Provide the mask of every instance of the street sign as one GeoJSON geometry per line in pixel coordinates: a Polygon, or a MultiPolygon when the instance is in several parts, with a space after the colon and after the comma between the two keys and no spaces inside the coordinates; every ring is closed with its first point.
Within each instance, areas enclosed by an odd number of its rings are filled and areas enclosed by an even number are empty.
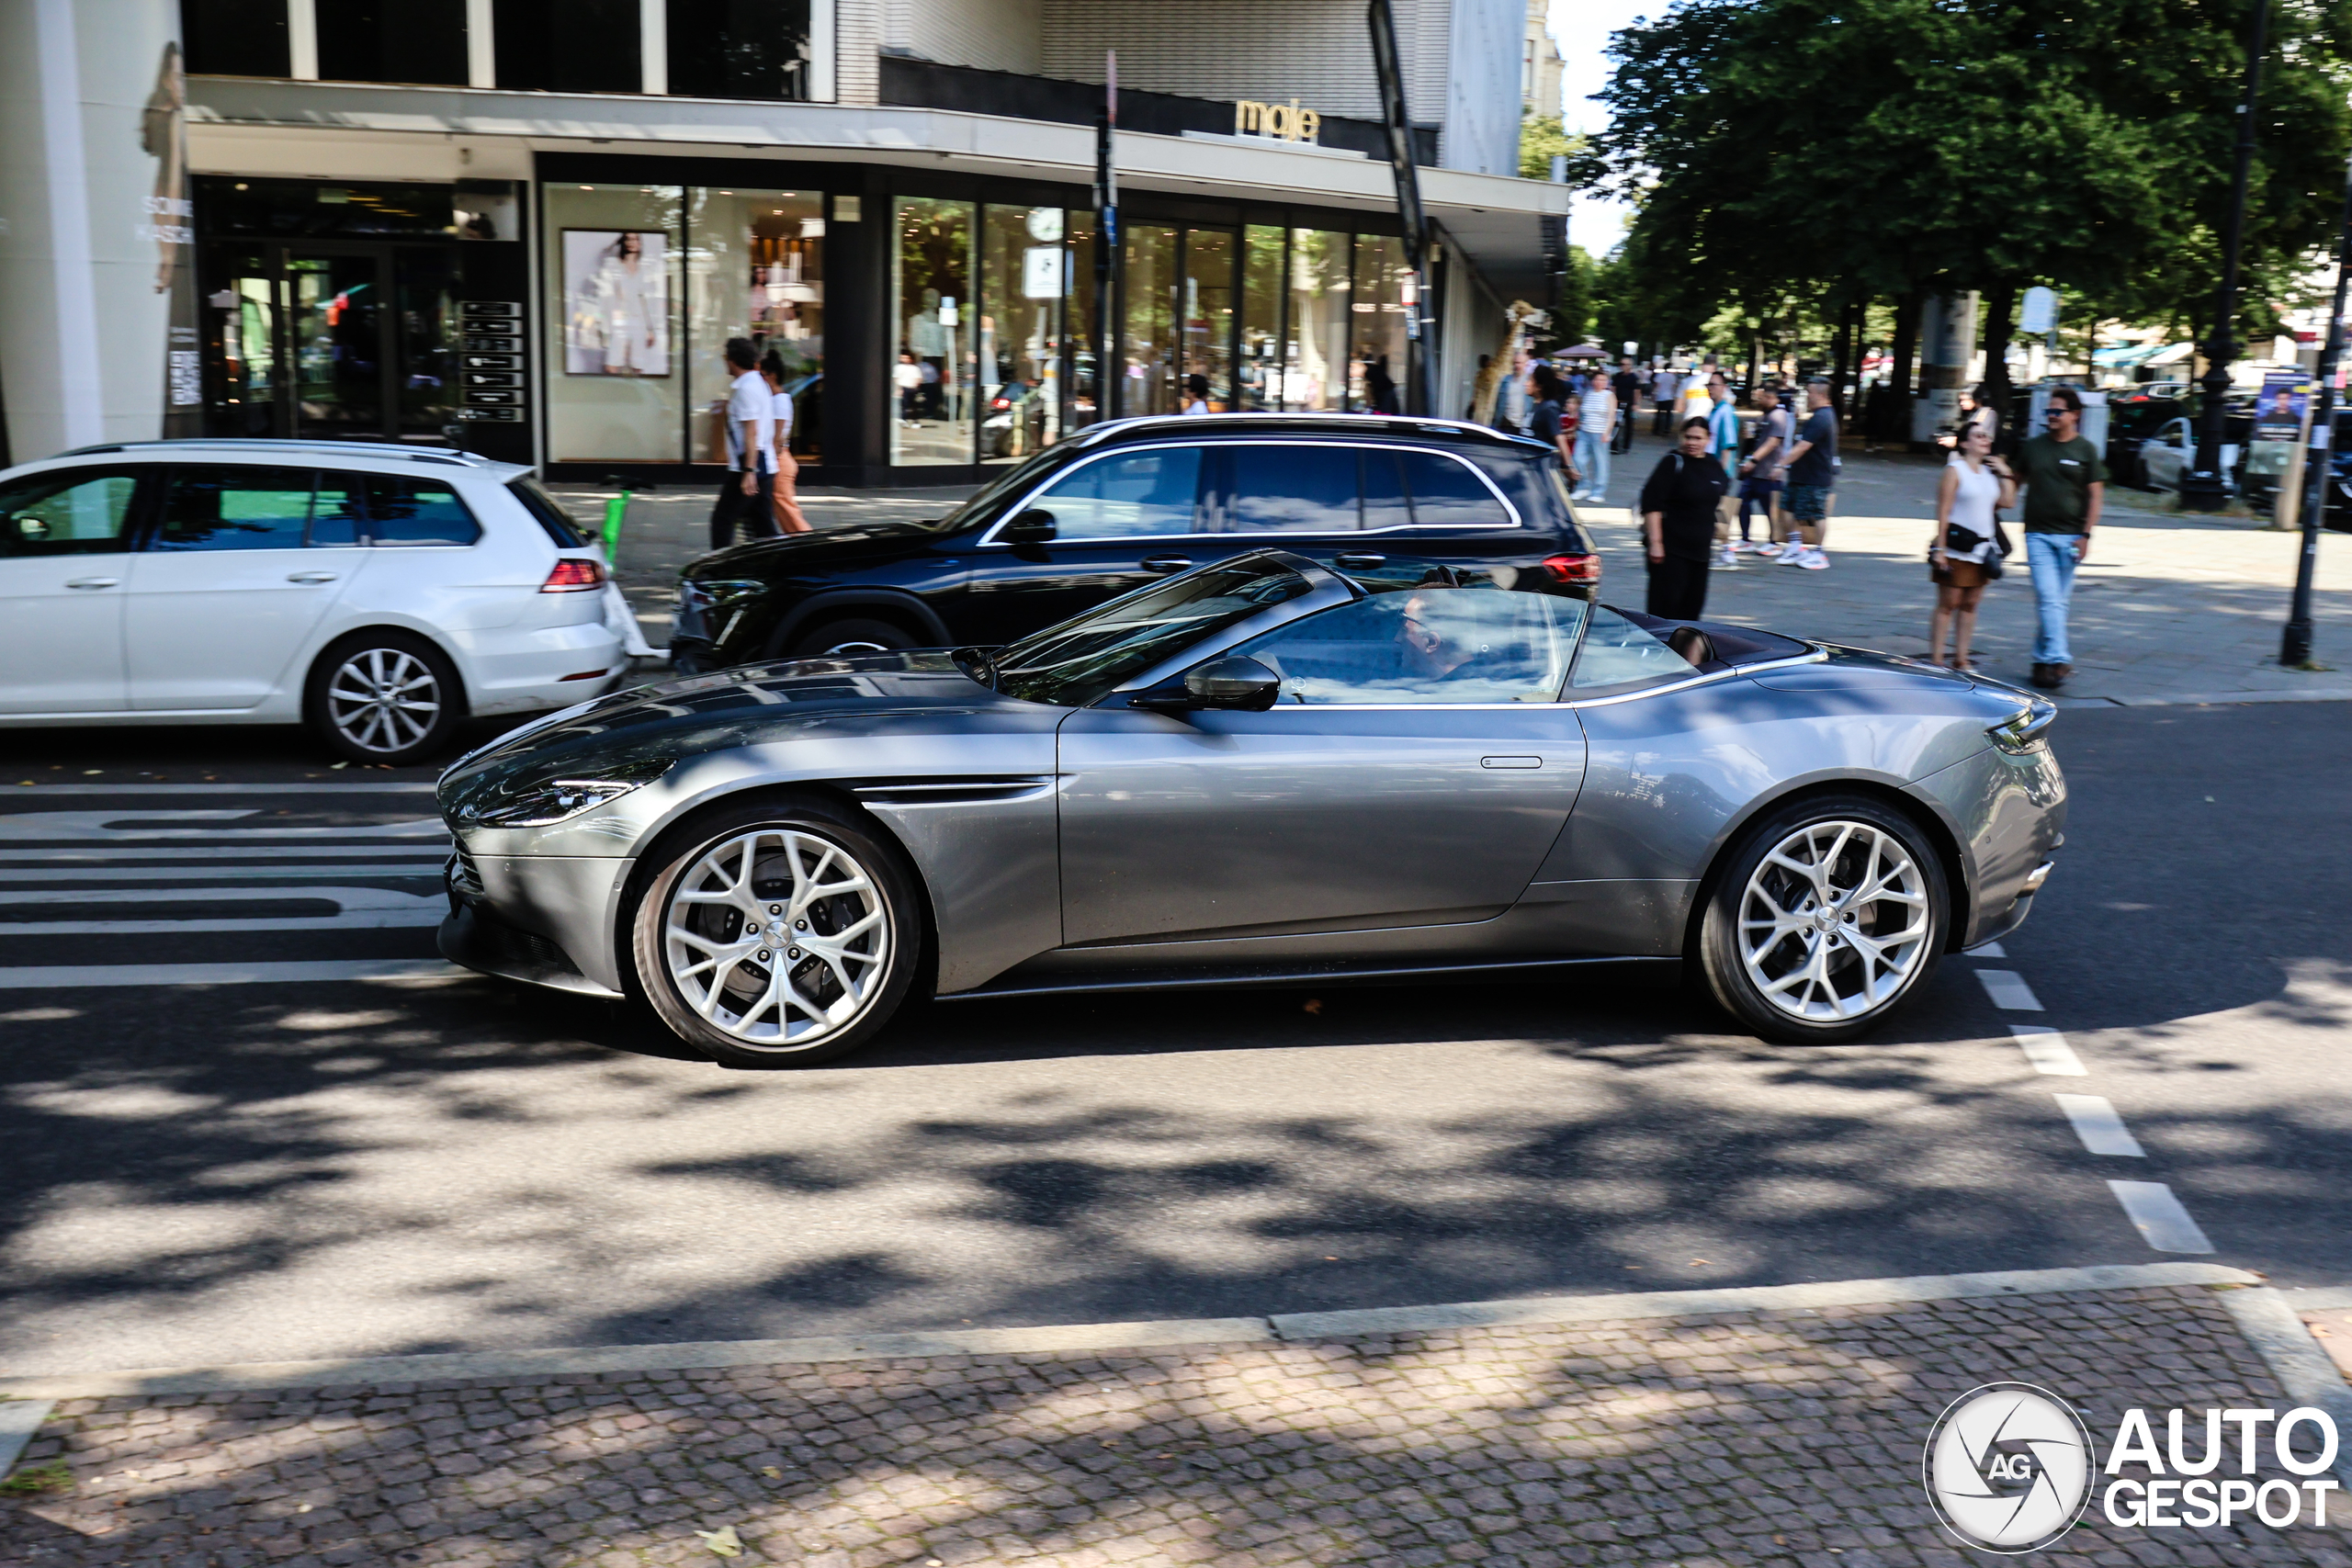
{"type": "Polygon", "coordinates": [[[2055,291],[2046,287],[2037,286],[2025,290],[2018,329],[2023,333],[2033,335],[2044,334],[2055,330],[2058,310],[2058,297],[2055,291]]]}

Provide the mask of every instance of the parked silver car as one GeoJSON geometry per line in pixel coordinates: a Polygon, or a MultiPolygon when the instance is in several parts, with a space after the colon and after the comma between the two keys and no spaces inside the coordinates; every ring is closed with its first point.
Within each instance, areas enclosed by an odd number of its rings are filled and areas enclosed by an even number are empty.
{"type": "Polygon", "coordinates": [[[2045,735],[2055,709],[2022,692],[1905,660],[1725,626],[1667,623],[1552,594],[1430,581],[1380,592],[1295,553],[1263,549],[1148,586],[1011,646],[756,665],[618,694],[542,720],[458,762],[441,781],[439,805],[458,840],[442,951],[470,967],[604,996],[640,997],[680,1038],[728,1065],[785,1067],[831,1059],[869,1040],[916,987],[943,998],[1480,971],[1501,974],[1603,960],[1688,960],[1718,1002],[1760,1035],[1791,1042],[1850,1039],[1915,994],[1945,951],[1997,937],[2023,919],[2059,845],[2065,790],[2045,735]]]}

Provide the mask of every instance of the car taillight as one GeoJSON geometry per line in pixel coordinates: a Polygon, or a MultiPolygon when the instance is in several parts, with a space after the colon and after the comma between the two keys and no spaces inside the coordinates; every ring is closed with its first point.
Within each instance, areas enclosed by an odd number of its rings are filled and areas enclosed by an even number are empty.
{"type": "Polygon", "coordinates": [[[599,590],[605,582],[605,570],[602,562],[591,558],[562,558],[556,564],[540,589],[541,592],[564,592],[599,590]]]}
{"type": "Polygon", "coordinates": [[[1551,556],[1541,562],[1541,568],[1549,578],[1559,582],[1589,585],[1598,583],[1601,575],[1601,562],[1597,555],[1562,555],[1551,556]]]}

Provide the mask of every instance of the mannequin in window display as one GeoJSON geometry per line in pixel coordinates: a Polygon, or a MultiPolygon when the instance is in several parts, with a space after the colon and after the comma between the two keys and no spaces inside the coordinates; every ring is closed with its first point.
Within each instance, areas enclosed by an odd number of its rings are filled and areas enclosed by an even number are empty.
{"type": "Polygon", "coordinates": [[[604,345],[603,372],[609,375],[667,375],[667,350],[659,340],[664,325],[661,280],[656,270],[645,265],[640,234],[624,231],[605,253],[593,281],[592,293],[595,302],[604,345]]]}
{"type": "Polygon", "coordinates": [[[951,350],[952,303],[944,306],[939,290],[926,288],[922,293],[922,308],[909,321],[907,332],[909,347],[924,372],[918,417],[941,418],[945,415],[942,387],[951,350]]]}

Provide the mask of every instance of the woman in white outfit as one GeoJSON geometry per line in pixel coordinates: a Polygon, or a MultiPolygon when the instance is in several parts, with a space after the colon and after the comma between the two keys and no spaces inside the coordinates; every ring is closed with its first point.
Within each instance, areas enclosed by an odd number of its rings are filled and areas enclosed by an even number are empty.
{"type": "Polygon", "coordinates": [[[660,281],[643,265],[641,236],[632,231],[623,231],[606,252],[595,277],[595,291],[605,314],[605,373],[630,375],[666,374],[666,365],[656,364],[661,298],[660,281]]]}
{"type": "Polygon", "coordinates": [[[1996,535],[1996,511],[2012,505],[2016,499],[2016,483],[2004,461],[1991,453],[1992,436],[1988,423],[1973,422],[1962,427],[1959,444],[1939,481],[1936,530],[1929,547],[1930,572],[1938,589],[1928,656],[1930,662],[1942,663],[1948,627],[1954,642],[1950,668],[1964,672],[1973,671],[1969,652],[1979,603],[1989,581],[1996,535]]]}

